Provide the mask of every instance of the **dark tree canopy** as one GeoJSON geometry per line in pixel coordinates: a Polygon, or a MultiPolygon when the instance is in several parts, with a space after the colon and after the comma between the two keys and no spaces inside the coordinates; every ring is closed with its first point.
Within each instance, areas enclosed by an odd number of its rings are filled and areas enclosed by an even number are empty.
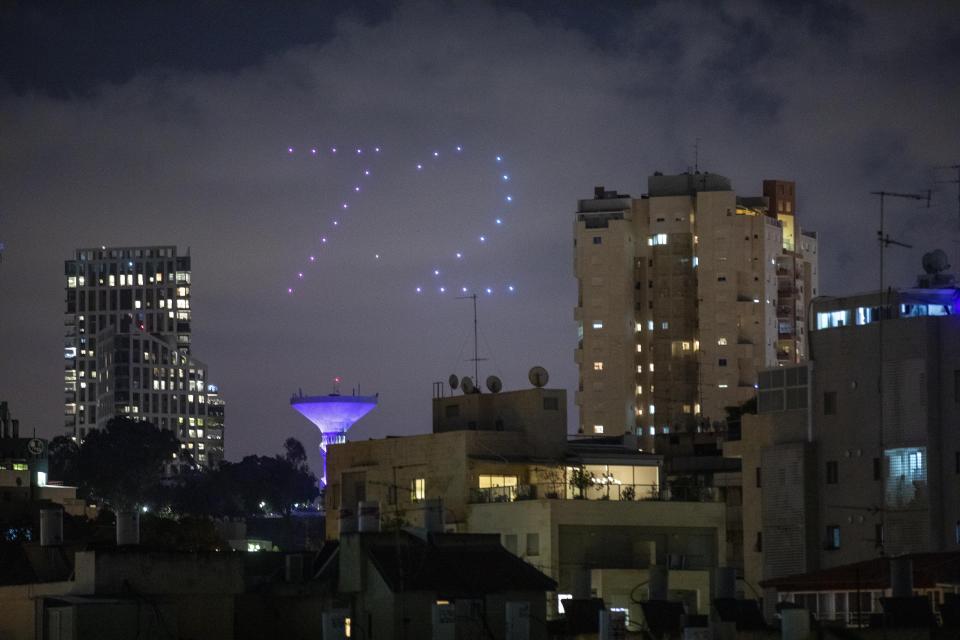
{"type": "Polygon", "coordinates": [[[115,417],[108,422],[105,428],[90,431],[80,447],[77,463],[77,473],[82,493],[89,498],[102,502],[117,510],[132,509],[149,502],[158,492],[166,465],[172,462],[172,455],[179,451],[179,442],[171,431],[158,429],[148,422],[137,421],[124,417],[115,417]]]}
{"type": "Polygon", "coordinates": [[[50,478],[72,486],[79,484],[78,468],[79,460],[79,447],[73,439],[67,436],[57,436],[51,440],[48,446],[48,461],[50,478]]]}

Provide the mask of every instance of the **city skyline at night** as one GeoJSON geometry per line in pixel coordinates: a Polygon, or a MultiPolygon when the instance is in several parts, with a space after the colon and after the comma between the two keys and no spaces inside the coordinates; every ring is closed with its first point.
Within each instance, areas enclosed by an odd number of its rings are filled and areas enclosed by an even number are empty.
{"type": "Polygon", "coordinates": [[[20,4],[0,9],[0,115],[5,142],[0,147],[0,305],[0,390],[24,428],[50,438],[63,429],[63,263],[77,247],[171,245],[190,249],[194,276],[192,333],[230,408],[227,459],[267,451],[280,433],[313,443],[315,429],[289,408],[290,393],[300,387],[327,394],[335,376],[380,396],[379,408],[350,431],[353,439],[428,432],[432,382],[472,372],[472,308],[457,296],[479,294],[481,378],[496,373],[508,389],[526,388],[529,367],[542,364],[571,401],[577,385],[573,228],[577,203],[601,185],[640,197],[648,175],[698,169],[729,176],[735,191],[753,191],[761,178],[794,180],[804,225],[820,234],[820,292],[828,296],[877,289],[878,200],[871,191],[933,191],[932,207],[888,201],[887,232],[911,249],[890,249],[885,256],[888,284],[911,285],[926,251],[941,247],[956,265],[960,243],[955,171],[942,169],[960,162],[954,61],[960,52],[960,20],[955,6],[871,7],[830,3],[696,5],[648,3],[548,8],[532,1],[435,6],[418,3],[238,8],[224,16],[218,3],[181,3],[179,11],[151,12],[151,3],[91,10],[20,4]]]}

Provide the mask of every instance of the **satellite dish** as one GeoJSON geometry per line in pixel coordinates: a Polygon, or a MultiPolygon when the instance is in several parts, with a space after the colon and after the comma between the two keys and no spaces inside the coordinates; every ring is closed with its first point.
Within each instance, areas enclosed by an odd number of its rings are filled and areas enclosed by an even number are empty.
{"type": "Polygon", "coordinates": [[[547,370],[541,366],[534,366],[529,370],[528,377],[530,383],[536,387],[541,388],[547,384],[549,377],[547,370]]]}
{"type": "Polygon", "coordinates": [[[486,380],[486,385],[488,389],[491,393],[497,393],[502,390],[502,382],[497,376],[491,375],[486,380]]]}
{"type": "Polygon", "coordinates": [[[454,390],[457,389],[460,383],[459,378],[454,374],[450,374],[448,381],[450,388],[454,390]]]}
{"type": "Polygon", "coordinates": [[[464,376],[461,381],[461,387],[465,395],[472,393],[476,390],[473,380],[468,376],[464,376]]]}
{"type": "Polygon", "coordinates": [[[922,265],[925,273],[933,275],[943,272],[950,268],[949,260],[946,253],[939,249],[923,254],[922,265]]]}

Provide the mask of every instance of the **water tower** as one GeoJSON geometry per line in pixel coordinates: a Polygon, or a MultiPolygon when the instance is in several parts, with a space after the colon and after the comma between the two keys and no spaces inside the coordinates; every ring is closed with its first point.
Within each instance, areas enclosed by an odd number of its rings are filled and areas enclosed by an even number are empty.
{"type": "Polygon", "coordinates": [[[340,378],[335,378],[335,392],[325,396],[304,396],[301,391],[290,399],[291,406],[314,424],[321,431],[321,440],[319,448],[323,468],[320,479],[321,486],[326,487],[326,465],[327,449],[329,445],[346,442],[346,433],[351,426],[377,406],[378,396],[340,395],[339,390],[340,378]]]}

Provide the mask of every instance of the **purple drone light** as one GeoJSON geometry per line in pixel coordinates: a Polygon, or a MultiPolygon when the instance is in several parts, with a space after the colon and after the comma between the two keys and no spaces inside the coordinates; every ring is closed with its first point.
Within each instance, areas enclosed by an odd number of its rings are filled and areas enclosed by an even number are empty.
{"type": "MultiPolygon", "coordinates": [[[[346,442],[346,433],[353,424],[362,418],[377,406],[378,396],[342,396],[337,393],[325,396],[303,396],[302,392],[290,399],[291,406],[314,424],[321,431],[321,441],[319,447],[323,468],[320,480],[322,487],[327,485],[326,467],[327,449],[329,445],[346,442]]],[[[339,385],[340,379],[336,378],[336,385],[339,385]]]]}

